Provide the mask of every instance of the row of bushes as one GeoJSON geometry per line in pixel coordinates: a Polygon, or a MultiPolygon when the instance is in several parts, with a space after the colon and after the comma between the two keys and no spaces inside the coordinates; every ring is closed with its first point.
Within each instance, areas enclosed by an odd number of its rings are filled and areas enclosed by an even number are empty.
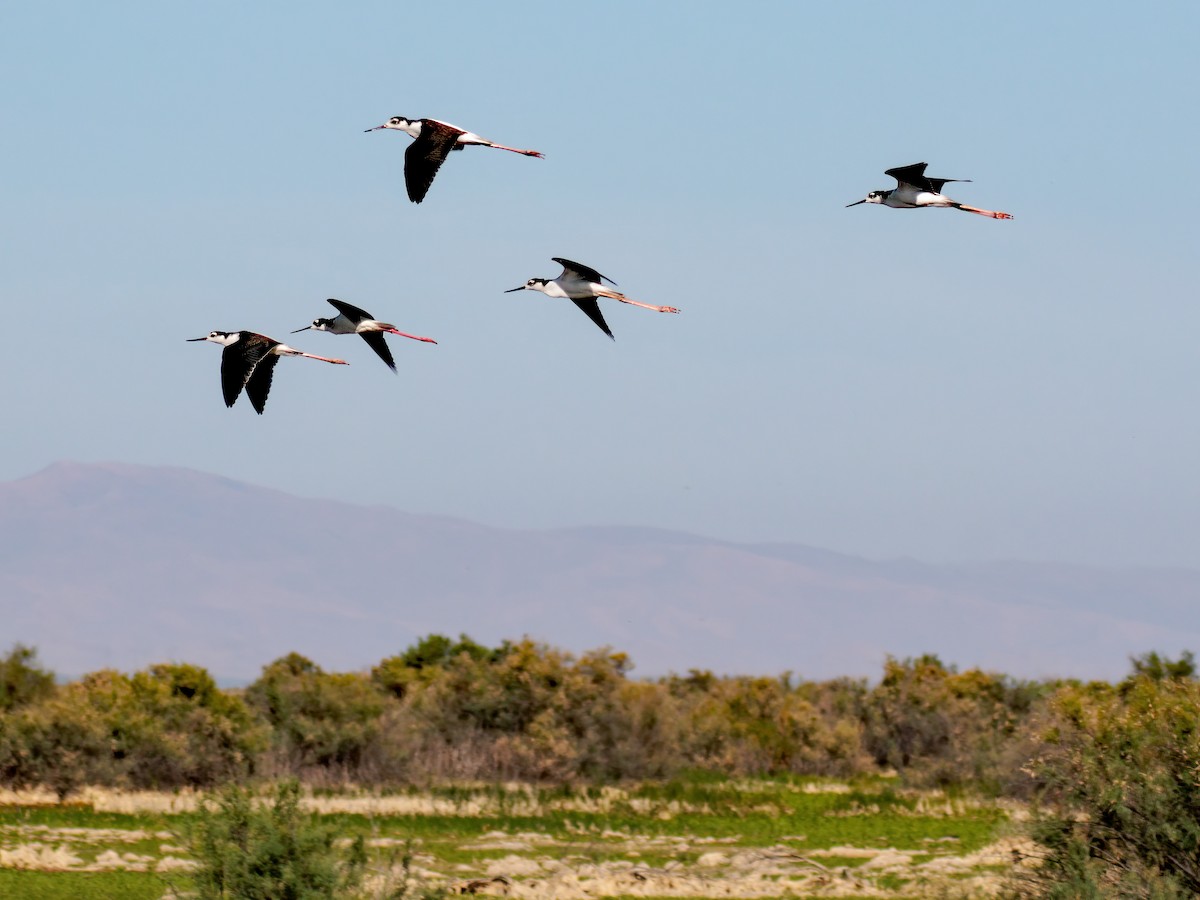
{"type": "Polygon", "coordinates": [[[166,789],[297,777],[313,785],[426,783],[445,780],[603,781],[665,777],[696,768],[734,775],[794,773],[845,776],[893,769],[912,786],[961,784],[1036,800],[1032,831],[1044,858],[1014,896],[1183,898],[1200,895],[1200,684],[1190,652],[1174,661],[1153,653],[1133,660],[1133,672],[1121,683],[1022,682],[972,669],[961,674],[932,656],[888,661],[878,685],[852,679],[794,683],[791,678],[720,677],[701,671],[654,680],[631,680],[628,657],[602,649],[576,657],[527,640],[493,648],[434,635],[365,673],[329,673],[297,653],[275,660],[245,691],[222,691],[202,668],[177,664],[158,665],[132,675],[103,670],[61,686],[38,664],[33,650],[19,645],[0,661],[0,786],[47,786],[63,797],[84,784],[166,789]]]}
{"type": "Polygon", "coordinates": [[[793,683],[792,677],[719,677],[701,670],[651,681],[629,678],[630,660],[623,654],[600,649],[576,657],[527,640],[489,649],[463,636],[456,642],[435,634],[361,675],[329,674],[297,654],[269,664],[244,697],[271,730],[271,748],[261,761],[272,773],[373,783],[443,779],[594,781],[665,777],[691,768],[741,775],[786,773],[847,776],[886,769],[900,770],[911,783],[987,782],[993,789],[1014,789],[1019,762],[1009,759],[1037,704],[1055,690],[1054,685],[1022,683],[976,670],[959,673],[932,656],[888,663],[877,687],[856,679],[793,683]]]}
{"type": "Polygon", "coordinates": [[[1027,767],[1051,734],[1062,734],[1082,702],[1088,709],[1118,700],[1137,681],[1190,683],[1194,668],[1189,654],[1175,663],[1152,654],[1135,662],[1135,672],[1124,685],[1023,682],[973,669],[960,673],[931,656],[887,663],[878,685],[852,679],[805,683],[782,677],[720,677],[701,671],[654,680],[632,679],[627,656],[601,649],[576,657],[528,640],[487,648],[464,636],[456,641],[434,634],[365,673],[329,673],[298,653],[276,660],[244,691],[221,691],[204,669],[184,664],[161,664],[130,676],[106,669],[61,686],[38,665],[33,650],[18,646],[0,661],[0,784],[14,787],[45,785],[64,795],[83,783],[134,788],[208,787],[257,776],[296,776],[310,783],[397,784],[453,779],[571,782],[666,777],[691,768],[740,775],[791,773],[843,776],[894,769],[913,785],[972,783],[996,792],[1024,794],[1048,780],[1027,767]]]}

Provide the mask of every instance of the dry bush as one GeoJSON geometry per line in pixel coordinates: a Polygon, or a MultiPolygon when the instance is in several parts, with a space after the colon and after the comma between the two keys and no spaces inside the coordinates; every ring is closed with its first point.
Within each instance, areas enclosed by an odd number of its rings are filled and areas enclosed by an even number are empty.
{"type": "Polygon", "coordinates": [[[889,657],[881,683],[864,698],[863,715],[865,748],[880,766],[895,768],[909,783],[923,786],[974,783],[998,791],[1006,781],[1006,749],[1020,737],[1020,727],[1047,691],[1043,685],[1019,682],[975,669],[960,673],[943,665],[936,656],[928,655],[900,662],[889,657]]]}
{"type": "Polygon", "coordinates": [[[64,796],[84,784],[154,789],[209,786],[239,779],[251,771],[253,760],[262,748],[261,735],[241,700],[220,691],[205,670],[189,665],[158,665],[129,677],[111,670],[98,671],[59,689],[52,696],[0,718],[0,780],[13,787],[43,784],[64,796]]]}
{"type": "Polygon", "coordinates": [[[591,712],[589,727],[582,734],[588,757],[583,773],[607,779],[638,779],[670,777],[692,764],[683,753],[689,724],[679,703],[662,684],[627,680],[620,684],[612,696],[613,702],[591,712]]]}
{"type": "Polygon", "coordinates": [[[790,678],[714,677],[709,673],[693,671],[687,678],[668,681],[668,685],[684,704],[686,723],[684,746],[689,767],[712,768],[738,775],[793,773],[847,775],[861,770],[862,760],[859,726],[853,719],[827,716],[797,688],[790,684],[790,678]]]}
{"type": "MultiPolygon", "coordinates": [[[[412,724],[428,733],[419,755],[428,767],[438,745],[427,738],[437,736],[447,754],[456,754],[478,772],[480,766],[490,770],[485,777],[557,781],[637,777],[663,769],[661,726],[670,718],[655,715],[653,688],[632,689],[626,677],[628,658],[602,649],[578,658],[526,639],[486,653],[461,652],[424,671],[417,689],[413,680],[407,681],[412,724]],[[465,746],[472,749],[465,757],[455,749],[465,746]]],[[[443,759],[436,767],[444,771],[447,767],[443,759]]]]}

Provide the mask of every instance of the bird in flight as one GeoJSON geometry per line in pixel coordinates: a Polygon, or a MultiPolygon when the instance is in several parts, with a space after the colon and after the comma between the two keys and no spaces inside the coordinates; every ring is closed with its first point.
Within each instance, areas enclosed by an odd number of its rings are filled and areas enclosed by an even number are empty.
{"type": "Polygon", "coordinates": [[[418,204],[423,201],[439,169],[451,152],[469,145],[485,146],[539,158],[545,158],[539,151],[508,147],[488,140],[476,134],[447,123],[432,119],[409,119],[402,116],[394,116],[382,125],[364,130],[367,132],[386,129],[403,131],[415,139],[405,152],[405,179],[409,200],[418,204]]]}
{"type": "Polygon", "coordinates": [[[871,191],[866,198],[847,205],[847,208],[864,203],[879,204],[894,208],[950,207],[996,219],[1013,219],[1012,214],[988,210],[960,203],[940,193],[945,183],[953,182],[969,182],[971,179],[955,179],[927,177],[924,172],[928,164],[923,162],[887,170],[884,173],[897,179],[896,189],[871,191]]]}
{"type": "Polygon", "coordinates": [[[680,309],[669,306],[658,306],[631,299],[619,292],[603,287],[603,280],[615,285],[613,280],[591,268],[564,258],[552,258],[553,261],[563,266],[563,271],[556,279],[530,278],[524,285],[505,291],[535,290],[556,298],[569,298],[581,310],[606,334],[616,340],[604,319],[596,298],[603,297],[664,313],[679,313],[680,309]]]}
{"type": "Polygon", "coordinates": [[[300,356],[335,364],[348,365],[344,360],[318,356],[297,350],[266,336],[244,330],[235,332],[212,331],[207,336],[186,340],[212,342],[223,346],[221,369],[222,391],[227,407],[232,407],[244,388],[255,411],[262,415],[272,381],[274,368],[280,356],[300,356]]]}
{"type": "Polygon", "coordinates": [[[371,314],[350,304],[330,297],[327,302],[334,306],[339,314],[332,318],[316,318],[310,325],[292,332],[293,334],[309,329],[329,332],[335,334],[359,334],[392,371],[397,371],[392,355],[383,335],[392,334],[418,341],[436,344],[435,339],[410,334],[400,331],[390,324],[375,320],[371,314]]]}

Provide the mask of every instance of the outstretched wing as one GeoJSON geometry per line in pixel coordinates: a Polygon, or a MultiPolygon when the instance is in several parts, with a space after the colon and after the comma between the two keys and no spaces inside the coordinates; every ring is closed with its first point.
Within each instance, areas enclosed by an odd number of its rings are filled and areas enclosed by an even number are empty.
{"type": "Polygon", "coordinates": [[[394,372],[396,372],[396,367],[392,355],[382,332],[363,332],[360,335],[364,340],[387,365],[394,372]]]}
{"type": "Polygon", "coordinates": [[[247,395],[255,411],[259,414],[263,413],[272,382],[273,372],[280,356],[272,354],[262,359],[254,368],[247,381],[245,387],[247,395]]]}
{"type": "Polygon", "coordinates": [[[225,348],[222,354],[221,374],[223,394],[227,407],[232,407],[255,369],[264,357],[268,357],[274,344],[271,340],[256,335],[252,335],[247,338],[243,338],[225,348]]]}
{"type": "Polygon", "coordinates": [[[552,261],[558,263],[564,267],[564,274],[570,273],[574,273],[594,283],[599,284],[606,280],[614,285],[618,284],[610,278],[589,267],[567,259],[561,258],[552,258],[552,261]]]}
{"type": "Polygon", "coordinates": [[[573,303],[581,310],[611,339],[615,339],[602,314],[597,301],[595,298],[585,298],[579,299],[571,298],[573,303]]]}
{"type": "Polygon", "coordinates": [[[910,185],[921,190],[938,193],[924,174],[928,163],[921,162],[916,164],[885,170],[885,174],[895,178],[900,185],[910,185]]]}
{"type": "Polygon", "coordinates": [[[405,154],[405,178],[408,195],[411,201],[418,204],[423,201],[437,172],[456,145],[460,131],[442,123],[431,124],[429,120],[425,120],[419,135],[408,148],[405,154]]]}
{"type": "Polygon", "coordinates": [[[360,308],[336,299],[330,298],[326,301],[331,304],[340,313],[352,321],[357,322],[365,320],[370,320],[374,318],[371,314],[360,308]]]}
{"type": "Polygon", "coordinates": [[[954,182],[970,182],[971,179],[934,178],[927,178],[928,183],[936,193],[942,193],[943,184],[954,182]]]}

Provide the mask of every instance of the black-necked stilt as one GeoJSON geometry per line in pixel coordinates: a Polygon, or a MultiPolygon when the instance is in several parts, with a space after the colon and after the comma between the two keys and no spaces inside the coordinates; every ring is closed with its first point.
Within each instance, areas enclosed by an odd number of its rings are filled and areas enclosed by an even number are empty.
{"type": "Polygon", "coordinates": [[[621,293],[607,289],[601,283],[606,280],[615,285],[614,281],[591,268],[563,258],[552,258],[553,261],[563,266],[563,271],[556,279],[531,278],[522,286],[505,291],[536,290],[552,297],[571,299],[602,331],[615,340],[603,317],[597,302],[599,296],[665,313],[679,313],[680,309],[669,306],[657,306],[630,299],[621,293]]]}
{"type": "Polygon", "coordinates": [[[864,203],[880,204],[894,208],[950,207],[996,219],[1013,219],[1012,214],[983,209],[959,203],[941,193],[944,184],[950,182],[969,182],[970,179],[931,178],[924,175],[927,163],[921,163],[889,169],[884,173],[897,179],[897,187],[892,190],[878,190],[870,192],[866,198],[847,205],[847,208],[864,203]]]}
{"type": "Polygon", "coordinates": [[[335,364],[348,365],[344,360],[324,357],[302,352],[266,336],[248,331],[227,332],[213,331],[206,336],[187,341],[208,341],[224,346],[221,368],[222,390],[227,407],[232,407],[244,387],[252,405],[258,414],[262,415],[271,385],[273,370],[280,356],[300,356],[335,364]]]}
{"type": "Polygon", "coordinates": [[[401,332],[393,325],[375,320],[370,313],[337,299],[329,298],[328,302],[338,310],[339,315],[333,318],[319,318],[314,320],[311,325],[295,330],[292,334],[309,329],[329,332],[335,334],[359,334],[394,373],[397,369],[383,334],[388,333],[423,342],[437,343],[434,339],[401,332]]]}
{"type": "Polygon", "coordinates": [[[401,130],[415,139],[405,152],[405,177],[408,196],[413,203],[422,203],[438,170],[451,151],[460,150],[467,145],[486,146],[544,159],[544,154],[537,151],[509,147],[495,143],[473,133],[444,122],[427,118],[412,120],[396,115],[380,126],[364,130],[368,132],[383,129],[401,130]]]}

